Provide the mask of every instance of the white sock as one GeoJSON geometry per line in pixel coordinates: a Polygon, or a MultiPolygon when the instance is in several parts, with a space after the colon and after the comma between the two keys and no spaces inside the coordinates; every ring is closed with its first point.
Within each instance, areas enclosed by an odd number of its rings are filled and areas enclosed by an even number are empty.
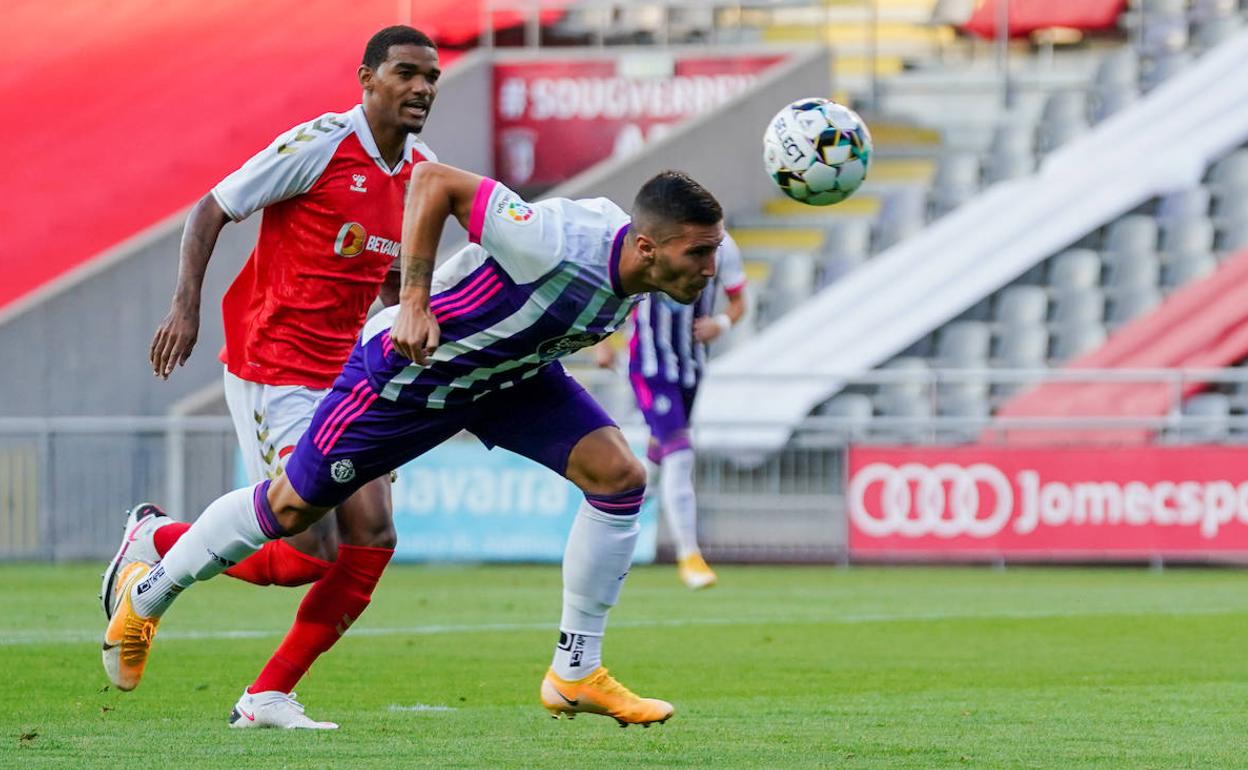
{"type": "Polygon", "coordinates": [[[694,486],[694,453],[692,449],[680,449],[665,456],[662,461],[661,499],[663,514],[674,541],[679,559],[699,552],[697,540],[697,510],[694,486]]]}
{"type": "Polygon", "coordinates": [[[659,488],[661,476],[661,468],[659,464],[652,460],[647,456],[644,462],[646,473],[646,489],[645,498],[647,501],[652,498],[659,488]]]}
{"type": "Polygon", "coordinates": [[[261,528],[253,500],[257,487],[248,487],[227,493],[213,502],[155,566],[150,573],[132,589],[132,599],[136,613],[145,617],[157,617],[163,614],[181,591],[195,582],[209,579],[255,552],[270,538],[261,528]]]}
{"type": "Polygon", "coordinates": [[[601,665],[601,648],[608,612],[617,602],[628,571],[639,532],[638,515],[618,515],[605,513],[582,501],[568,539],[563,562],[563,607],[560,625],[560,644],[556,648],[552,666],[559,677],[569,680],[581,679],[601,665]]]}
{"type": "Polygon", "coordinates": [[[559,677],[570,681],[583,678],[601,666],[601,652],[603,636],[561,632],[552,663],[555,672],[559,677]]]}

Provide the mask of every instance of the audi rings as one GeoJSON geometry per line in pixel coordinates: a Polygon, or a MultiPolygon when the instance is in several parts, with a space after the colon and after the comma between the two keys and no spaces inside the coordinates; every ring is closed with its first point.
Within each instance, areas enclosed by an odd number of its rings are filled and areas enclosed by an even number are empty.
{"type": "Polygon", "coordinates": [[[871,537],[900,536],[914,538],[926,536],[988,538],[1000,532],[1008,522],[1013,511],[1014,493],[1010,482],[1002,471],[991,465],[980,463],[965,467],[949,463],[930,466],[909,462],[898,467],[875,462],[860,469],[852,478],[848,492],[848,503],[851,520],[862,533],[871,537]],[[867,500],[879,484],[878,501],[869,506],[867,500]]]}

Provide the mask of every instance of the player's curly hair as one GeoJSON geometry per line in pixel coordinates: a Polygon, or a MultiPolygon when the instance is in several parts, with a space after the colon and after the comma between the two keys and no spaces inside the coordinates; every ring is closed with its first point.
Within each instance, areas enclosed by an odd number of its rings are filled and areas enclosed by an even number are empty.
{"type": "Polygon", "coordinates": [[[633,203],[632,218],[639,228],[647,231],[665,224],[684,224],[713,225],[723,220],[723,211],[720,204],[708,190],[684,172],[666,169],[648,180],[639,190],[633,203]]]}
{"type": "Polygon", "coordinates": [[[365,48],[362,61],[363,66],[376,70],[388,57],[390,47],[396,45],[413,45],[421,47],[438,48],[432,39],[424,33],[412,27],[404,25],[396,25],[381,29],[370,38],[365,48]]]}

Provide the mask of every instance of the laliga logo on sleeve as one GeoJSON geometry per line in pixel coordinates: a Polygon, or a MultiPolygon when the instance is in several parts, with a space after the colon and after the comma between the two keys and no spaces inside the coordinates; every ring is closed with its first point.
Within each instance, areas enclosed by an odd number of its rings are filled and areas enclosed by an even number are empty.
{"type": "Polygon", "coordinates": [[[535,214],[531,206],[518,201],[513,201],[508,204],[505,214],[518,224],[524,224],[530,222],[535,214]]]}
{"type": "Polygon", "coordinates": [[[509,196],[499,201],[495,209],[496,213],[509,219],[516,224],[522,225],[530,223],[534,219],[535,211],[531,206],[518,199],[509,196]]]}

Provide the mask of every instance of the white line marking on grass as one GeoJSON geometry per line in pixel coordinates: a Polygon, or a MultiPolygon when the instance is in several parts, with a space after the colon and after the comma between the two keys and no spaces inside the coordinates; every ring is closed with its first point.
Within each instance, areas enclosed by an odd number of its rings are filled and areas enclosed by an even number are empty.
{"type": "MultiPolygon", "coordinates": [[[[1028,611],[880,613],[852,613],[841,615],[771,616],[621,620],[610,623],[613,628],[694,627],[773,625],[863,624],[874,623],[935,622],[970,620],[1019,620],[1153,616],[1170,617],[1248,614],[1248,607],[1165,609],[1159,608],[1028,611]]],[[[469,624],[437,624],[403,627],[352,627],[347,635],[373,637],[437,635],[518,631],[547,631],[557,627],[557,620],[546,622],[469,624]]],[[[99,642],[101,630],[26,631],[0,631],[0,647],[41,644],[99,642]]],[[[226,640],[276,638],[286,635],[284,628],[189,631],[170,630],[159,633],[159,639],[166,641],[189,640],[226,640]]]]}
{"type": "Polygon", "coordinates": [[[392,712],[450,712],[458,710],[456,708],[443,705],[433,705],[419,703],[407,706],[392,703],[387,710],[392,712]]]}

